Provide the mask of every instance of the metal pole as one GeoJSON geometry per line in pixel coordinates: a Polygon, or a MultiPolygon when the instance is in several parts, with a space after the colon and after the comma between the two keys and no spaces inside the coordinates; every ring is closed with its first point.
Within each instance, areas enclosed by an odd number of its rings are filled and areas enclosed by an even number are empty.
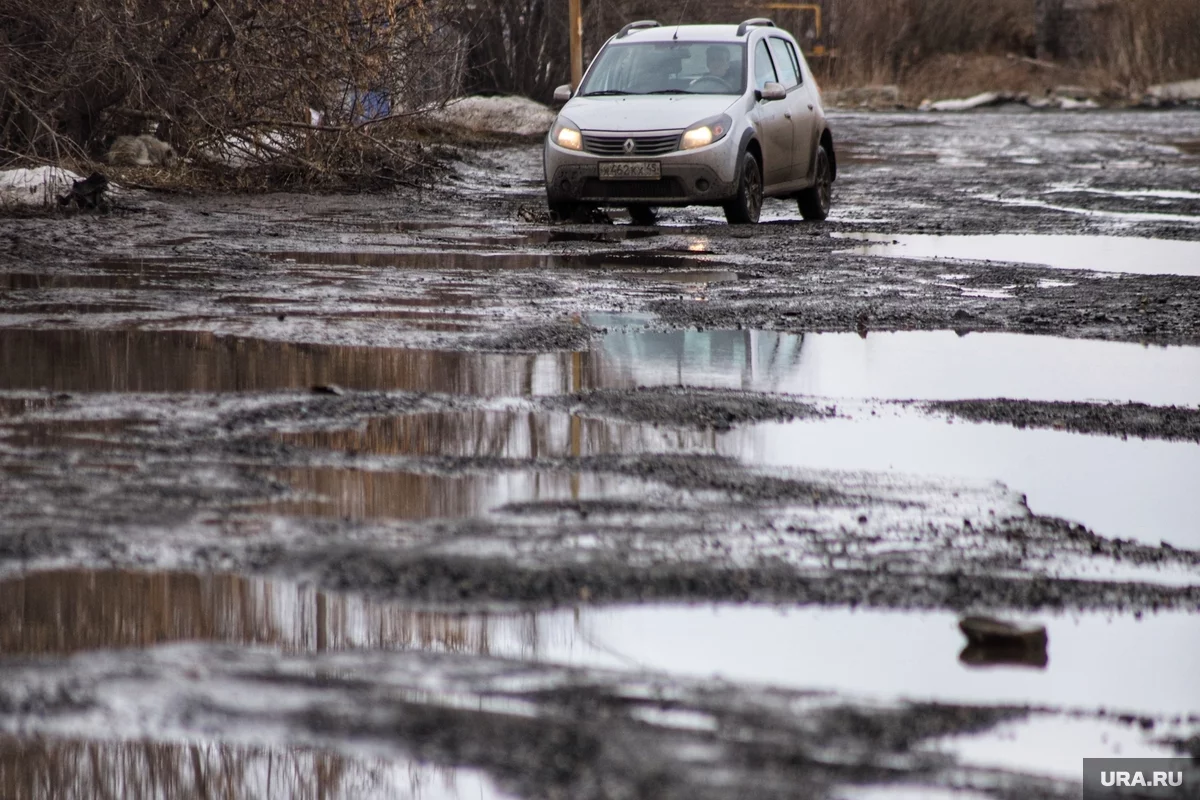
{"type": "Polygon", "coordinates": [[[581,8],[581,0],[569,0],[569,8],[571,79],[572,88],[578,88],[583,76],[582,40],[583,26],[581,8]]]}

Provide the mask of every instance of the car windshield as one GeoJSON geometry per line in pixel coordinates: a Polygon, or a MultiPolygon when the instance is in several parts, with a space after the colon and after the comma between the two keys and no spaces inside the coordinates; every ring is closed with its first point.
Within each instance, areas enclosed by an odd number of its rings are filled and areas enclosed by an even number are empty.
{"type": "Polygon", "coordinates": [[[582,96],[646,94],[741,94],[745,85],[745,45],[737,43],[684,42],[671,41],[611,44],[602,50],[579,91],[582,96]]]}

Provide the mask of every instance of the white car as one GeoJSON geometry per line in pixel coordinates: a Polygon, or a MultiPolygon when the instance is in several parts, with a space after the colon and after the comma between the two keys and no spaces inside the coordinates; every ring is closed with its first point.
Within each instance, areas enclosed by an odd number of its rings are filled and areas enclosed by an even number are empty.
{"type": "Polygon", "coordinates": [[[729,223],[757,223],[764,197],[796,197],[802,217],[818,221],[828,217],[837,166],[834,145],[815,80],[794,38],[767,19],[752,19],[737,25],[697,25],[663,26],[654,21],[632,22],[607,41],[589,67],[576,93],[567,85],[556,90],[555,100],[566,102],[546,140],[544,162],[549,209],[559,218],[570,218],[581,205],[627,206],[636,223],[653,224],[655,206],[721,205],[729,223]]]}

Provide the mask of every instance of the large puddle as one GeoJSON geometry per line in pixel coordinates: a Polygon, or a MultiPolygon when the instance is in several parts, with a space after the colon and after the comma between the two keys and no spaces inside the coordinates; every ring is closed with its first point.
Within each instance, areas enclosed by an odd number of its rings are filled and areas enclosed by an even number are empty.
{"type": "Polygon", "coordinates": [[[1200,276],[1200,242],[1109,236],[1033,235],[939,235],[845,234],[841,238],[862,240],[868,243],[846,251],[864,255],[914,259],[1012,263],[1029,264],[1060,269],[1155,275],[1200,276]]]}
{"type": "Polygon", "coordinates": [[[419,762],[357,757],[315,749],[243,745],[207,740],[112,740],[77,738],[12,737],[0,735],[0,796],[28,800],[94,800],[98,798],[156,798],[160,800],[193,800],[197,798],[320,798],[324,800],[500,800],[504,797],[487,777],[476,770],[439,767],[419,762]]]}
{"type": "Polygon", "coordinates": [[[90,650],[138,648],[185,641],[271,646],[288,653],[360,649],[383,649],[490,654],[497,638],[506,642],[505,652],[512,653],[516,641],[536,642],[536,628],[530,615],[468,615],[417,610],[356,597],[321,592],[294,584],[230,575],[123,571],[62,570],[39,573],[0,582],[0,654],[7,656],[67,655],[90,650]]]}
{"type": "Polygon", "coordinates": [[[855,471],[861,470],[996,480],[1025,495],[1032,512],[1076,521],[1109,538],[1131,538],[1157,547],[1164,540],[1177,547],[1200,550],[1200,493],[1195,490],[1200,474],[1200,446],[1190,442],[1149,441],[958,421],[914,412],[883,411],[874,416],[863,409],[852,419],[761,424],[722,435],[717,451],[759,464],[855,471]]]}
{"type": "Polygon", "coordinates": [[[324,383],[355,389],[424,391],[486,396],[564,393],[579,388],[571,382],[578,370],[571,354],[513,355],[295,343],[185,331],[97,330],[86,331],[0,329],[0,389],[45,389],[60,391],[141,392],[182,391],[224,392],[306,388],[324,383]]]}
{"type": "Polygon", "coordinates": [[[413,610],[402,605],[318,591],[290,583],[230,576],[100,571],[58,571],[0,582],[0,650],[7,655],[65,654],[98,649],[129,648],[184,641],[263,645],[289,652],[370,649],[473,653],[520,660],[621,670],[644,670],[703,679],[716,677],[741,683],[836,692],[867,699],[1027,705],[1093,712],[1146,714],[1165,720],[1200,712],[1200,616],[1183,613],[1155,613],[1140,619],[1096,613],[1053,615],[1036,619],[1049,631],[1045,658],[1023,660],[968,648],[952,613],[808,607],[643,605],[576,609],[525,614],[451,613],[413,610]]]}
{"type": "MultiPolygon", "coordinates": [[[[611,454],[697,453],[731,456],[747,464],[858,472],[865,471],[1000,482],[1025,496],[1032,511],[1084,524],[1101,535],[1200,550],[1200,494],[1192,490],[1200,469],[1200,448],[1193,443],[1132,439],[968,422],[919,410],[856,405],[842,411],[850,417],[757,423],[726,432],[624,423],[562,412],[494,411],[429,412],[371,419],[358,428],[279,434],[283,441],[313,449],[391,456],[495,457],[516,459],[565,458],[611,454]]],[[[417,474],[326,469],[287,472],[286,480],[299,490],[320,498],[268,507],[293,513],[373,517],[460,516],[483,513],[508,501],[600,497],[619,486],[626,494],[636,489],[624,483],[576,477],[565,483],[553,474],[514,473],[507,476],[441,477],[417,474]]]]}
{"type": "MultiPolygon", "coordinates": [[[[960,336],[951,331],[878,333],[867,336],[828,333],[799,335],[760,331],[687,331],[653,332],[625,329],[604,336],[585,382],[586,386],[696,386],[803,394],[834,398],[943,400],[1004,398],[1049,401],[1107,401],[1190,406],[1200,405],[1200,347],[1165,347],[1019,334],[977,333],[960,336]]],[[[589,322],[606,328],[607,317],[590,317],[589,322]]]]}
{"type": "Polygon", "coordinates": [[[949,331],[880,333],[863,338],[853,334],[787,334],[759,331],[649,331],[625,327],[625,318],[596,314],[587,321],[610,330],[586,353],[503,354],[297,343],[187,331],[20,329],[0,329],[0,389],[50,389],[64,391],[242,391],[299,388],[332,383],[348,388],[520,396],[567,393],[581,389],[676,385],[805,394],[832,398],[941,400],[1006,398],[1051,401],[1105,401],[1190,406],[1200,405],[1200,347],[1156,346],[1027,335],[979,333],[961,336],[949,331]]]}

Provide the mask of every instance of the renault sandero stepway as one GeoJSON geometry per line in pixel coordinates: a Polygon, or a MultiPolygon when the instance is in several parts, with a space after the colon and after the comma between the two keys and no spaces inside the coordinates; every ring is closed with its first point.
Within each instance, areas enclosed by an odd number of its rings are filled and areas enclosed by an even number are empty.
{"type": "Polygon", "coordinates": [[[581,206],[626,206],[636,223],[653,223],[655,207],[697,205],[721,206],[729,223],[757,223],[764,196],[796,198],[801,216],[812,221],[828,217],[837,166],[834,144],[814,78],[794,37],[761,17],[733,25],[663,26],[651,20],[630,23],[604,44],[574,93],[569,85],[558,87],[554,99],[565,103],[546,140],[544,162],[547,197],[552,214],[569,219],[581,206]]]}

